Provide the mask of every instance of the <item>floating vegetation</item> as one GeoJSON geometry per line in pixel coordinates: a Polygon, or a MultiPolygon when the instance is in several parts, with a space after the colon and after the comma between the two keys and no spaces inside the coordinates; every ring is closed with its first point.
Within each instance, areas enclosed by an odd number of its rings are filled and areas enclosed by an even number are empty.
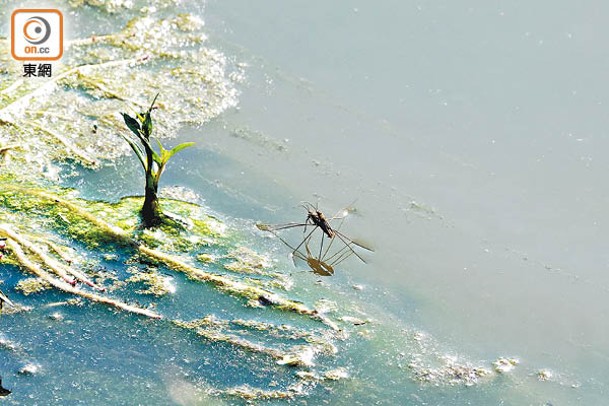
{"type": "Polygon", "coordinates": [[[24,375],[34,375],[40,372],[41,367],[37,364],[31,363],[29,363],[25,365],[19,370],[19,374],[24,375]]]}
{"type": "MultiPolygon", "coordinates": [[[[316,354],[323,353],[328,353],[327,348],[334,348],[330,342],[323,343],[321,337],[315,340],[294,345],[289,345],[284,348],[280,346],[269,347],[263,344],[254,342],[243,337],[250,329],[247,324],[243,324],[238,322],[230,322],[218,319],[215,316],[211,315],[204,318],[189,322],[177,321],[173,322],[180,327],[195,331],[198,335],[210,341],[217,342],[225,342],[253,353],[263,354],[274,359],[278,365],[310,367],[314,365],[313,359],[316,354]]],[[[301,340],[310,334],[303,331],[295,330],[293,335],[284,335],[284,338],[290,340],[301,340]]],[[[257,328],[256,332],[266,331],[266,329],[262,329],[257,328]]],[[[272,326],[268,325],[267,328],[272,331],[272,326]]]]}
{"type": "Polygon", "coordinates": [[[136,267],[131,267],[126,270],[133,275],[126,279],[125,282],[137,284],[138,283],[142,284],[147,288],[135,290],[136,293],[146,295],[163,296],[170,293],[175,293],[176,288],[172,281],[173,278],[167,275],[163,275],[156,269],[150,268],[146,271],[141,271],[136,267]]]}
{"type": "Polygon", "coordinates": [[[28,278],[20,280],[16,285],[15,289],[21,291],[25,296],[29,295],[39,293],[46,290],[52,288],[51,284],[43,279],[37,277],[35,278],[28,278]]]}
{"type": "Polygon", "coordinates": [[[548,369],[542,369],[538,371],[536,375],[537,375],[538,380],[543,382],[552,380],[554,377],[554,375],[552,371],[548,369]]]}
{"type": "Polygon", "coordinates": [[[494,368],[497,373],[506,373],[510,372],[519,364],[519,360],[518,360],[514,358],[506,358],[500,357],[502,358],[499,358],[495,361],[493,363],[494,368]]]}
{"type": "Polygon", "coordinates": [[[493,368],[466,360],[459,356],[448,354],[438,349],[438,345],[432,337],[421,331],[403,331],[406,337],[406,343],[409,347],[410,353],[400,353],[400,358],[404,357],[406,361],[406,366],[412,373],[413,379],[419,382],[436,386],[453,386],[457,385],[472,386],[482,382],[489,381],[501,374],[510,372],[519,362],[516,358],[501,357],[491,363],[493,368]]]}
{"type": "Polygon", "coordinates": [[[341,367],[336,369],[331,370],[324,373],[324,376],[326,379],[335,381],[348,378],[349,377],[349,373],[346,369],[341,367]]]}
{"type": "MultiPolygon", "coordinates": [[[[260,356],[274,358],[278,369],[295,367],[297,357],[302,356],[302,365],[310,363],[310,354],[333,354],[336,350],[331,341],[339,326],[312,307],[284,295],[287,283],[275,281],[269,264],[260,262],[260,255],[227,238],[227,226],[194,204],[174,199],[198,201],[198,197],[184,194],[184,190],[170,189],[164,192],[163,213],[171,220],[149,229],[139,229],[138,213],[143,204],[144,198],[128,197],[114,203],[89,201],[78,197],[76,191],[53,186],[43,180],[57,181],[65,164],[98,168],[129,152],[129,144],[121,140],[126,118],[117,112],[132,109],[151,112],[148,101],[155,93],[162,92],[155,109],[155,134],[164,139],[173,137],[184,123],[199,125],[237,104],[235,81],[240,81],[239,66],[230,67],[222,53],[207,47],[201,19],[189,13],[172,14],[164,11],[171,2],[101,2],[87,1],[70,2],[72,7],[95,7],[109,13],[130,13],[133,17],[119,30],[68,41],[62,64],[54,65],[54,76],[47,80],[22,80],[20,65],[8,59],[8,41],[0,39],[0,224],[0,237],[7,239],[0,264],[16,266],[27,275],[15,285],[24,296],[51,290],[63,292],[68,298],[47,306],[81,306],[88,301],[147,318],[174,321],[170,325],[185,328],[170,310],[159,311],[153,303],[176,292],[176,276],[180,274],[214,292],[234,297],[237,305],[276,315],[284,314],[311,322],[317,332],[316,336],[296,327],[278,327],[255,319],[239,318],[231,322],[196,327],[195,333],[206,340],[252,351],[260,356]],[[226,265],[227,274],[212,270],[208,263],[198,261],[207,247],[221,248],[225,253],[219,260],[226,265]],[[278,352],[271,352],[273,340],[299,341],[278,352]]],[[[246,389],[216,388],[214,394],[250,397],[246,389]]],[[[260,397],[278,398],[281,390],[270,396],[264,388],[252,389],[260,397]]],[[[163,165],[157,165],[157,187],[163,165]]],[[[138,127],[145,128],[146,114],[138,127]]],[[[302,392],[289,390],[290,396],[302,392]]],[[[162,159],[164,147],[158,153],[162,159]]]]}
{"type": "Polygon", "coordinates": [[[438,366],[424,366],[415,361],[411,362],[409,366],[415,373],[415,378],[419,381],[436,385],[440,384],[453,385],[460,385],[471,386],[479,382],[480,379],[490,375],[490,371],[485,368],[472,365],[473,364],[459,362],[456,357],[445,356],[438,358],[438,366]]]}
{"type": "MultiPolygon", "coordinates": [[[[246,247],[239,247],[233,250],[226,256],[232,260],[232,261],[224,265],[224,268],[231,271],[239,273],[256,274],[266,274],[265,270],[271,267],[271,263],[270,259],[261,255],[246,247]]],[[[199,260],[206,261],[205,256],[199,260]]]]}
{"type": "MultiPolygon", "coordinates": [[[[244,283],[239,279],[209,272],[190,264],[191,258],[183,259],[179,254],[192,246],[192,241],[188,236],[191,232],[180,227],[177,231],[170,226],[156,229],[154,234],[140,233],[135,224],[126,221],[137,213],[141,199],[127,198],[116,204],[88,201],[74,197],[72,191],[47,192],[32,185],[5,185],[0,192],[0,222],[19,216],[20,222],[11,226],[0,224],[0,236],[7,238],[11,259],[58,289],[79,295],[95,301],[103,301],[100,296],[81,290],[75,286],[79,282],[99,291],[105,291],[104,287],[95,285],[90,278],[55,255],[48,253],[28,238],[22,228],[30,230],[51,225],[57,228],[58,232],[82,242],[93,248],[114,244],[131,249],[134,254],[147,258],[172,270],[186,274],[189,278],[211,284],[223,292],[268,306],[305,315],[334,327],[333,323],[316,310],[309,308],[302,303],[285,298],[275,292],[244,283]],[[150,247],[149,241],[164,245],[164,251],[150,247]],[[185,238],[189,242],[181,243],[185,238]]],[[[168,203],[168,209],[191,210],[190,217],[200,224],[195,229],[210,229],[202,224],[205,215],[195,210],[196,205],[174,201],[168,203]]],[[[132,307],[127,307],[130,311],[153,315],[153,313],[132,307]]],[[[106,302],[127,310],[125,305],[115,301],[106,302]]],[[[45,241],[45,237],[41,235],[35,237],[40,241],[45,241]]],[[[62,246],[54,242],[54,246],[62,246]]],[[[208,234],[207,238],[214,237],[208,234]]]]}

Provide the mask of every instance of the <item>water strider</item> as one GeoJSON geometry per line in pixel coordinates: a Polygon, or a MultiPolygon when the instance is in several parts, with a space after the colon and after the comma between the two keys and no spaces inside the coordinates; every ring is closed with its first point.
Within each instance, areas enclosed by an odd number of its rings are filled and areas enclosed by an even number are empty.
{"type": "Polygon", "coordinates": [[[305,201],[302,206],[307,212],[307,216],[305,221],[301,223],[295,222],[277,225],[257,224],[258,228],[263,231],[268,231],[274,234],[286,245],[292,250],[292,255],[306,262],[315,274],[327,276],[334,274],[334,267],[353,254],[364,263],[367,261],[358,253],[353,249],[356,247],[372,252],[373,249],[359,242],[354,241],[343,233],[340,230],[348,213],[346,209],[329,218],[316,206],[305,201]],[[303,233],[304,237],[298,245],[294,247],[278,234],[279,231],[299,227],[303,228],[303,233]],[[314,234],[319,229],[321,231],[318,255],[313,255],[310,247],[314,234]],[[331,252],[331,248],[337,238],[343,244],[342,248],[331,252]],[[339,220],[338,226],[334,227],[330,223],[335,220],[339,220]],[[327,237],[330,241],[324,249],[324,242],[327,237]],[[304,247],[305,253],[301,252],[301,247],[304,247]],[[307,233],[309,227],[313,228],[307,233]]]}

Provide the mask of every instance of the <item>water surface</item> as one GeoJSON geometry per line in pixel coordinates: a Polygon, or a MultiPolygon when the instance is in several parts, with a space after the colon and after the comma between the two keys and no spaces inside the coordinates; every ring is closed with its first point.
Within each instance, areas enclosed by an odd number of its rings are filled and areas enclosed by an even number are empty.
{"type": "MultiPolygon", "coordinates": [[[[605,4],[574,5],[567,2],[508,3],[427,1],[339,2],[308,1],[255,3],[233,0],[184,5],[185,9],[201,13],[210,36],[209,43],[245,69],[245,80],[240,86],[239,105],[199,128],[184,128],[179,139],[198,141],[198,148],[186,152],[168,168],[164,185],[181,185],[195,190],[212,210],[242,229],[254,248],[274,255],[282,272],[293,273],[300,297],[311,302],[327,296],[344,308],[350,303],[371,318],[371,340],[354,339],[341,348],[336,364],[347,365],[351,377],[327,389],[319,388],[305,399],[313,405],[323,401],[335,404],[602,404],[607,390],[609,259],[602,236],[609,199],[602,176],[608,169],[599,152],[607,148],[605,104],[607,54],[603,44],[605,4]],[[254,231],[253,222],[281,223],[305,218],[299,201],[317,202],[329,214],[350,204],[358,210],[344,225],[347,235],[364,239],[376,247],[368,265],[349,258],[332,278],[322,279],[291,265],[285,248],[276,240],[263,238],[254,231]],[[420,384],[406,361],[415,353],[424,353],[426,362],[450,354],[465,363],[491,368],[498,357],[517,357],[521,362],[512,372],[484,380],[473,386],[420,384]],[[425,348],[417,347],[411,332],[425,332],[425,348]],[[547,382],[537,378],[541,370],[553,373],[547,382]]],[[[104,309],[73,310],[74,330],[48,329],[53,340],[70,343],[65,336],[76,334],[78,344],[58,346],[81,362],[92,362],[106,339],[103,364],[81,369],[100,371],[95,383],[69,373],[71,362],[60,360],[34,339],[28,347],[39,363],[55,366],[53,395],[76,402],[111,393],[118,404],[135,393],[143,404],[165,404],[180,385],[194,392],[230,380],[264,384],[263,367],[257,379],[201,362],[214,353],[191,337],[145,323],[134,325],[129,316],[109,318],[104,309]],[[97,321],[95,329],[105,337],[83,335],[86,320],[97,321]],[[126,350],[134,354],[136,366],[120,364],[126,350]],[[134,329],[142,341],[127,338],[134,329]],[[133,386],[122,386],[127,377],[133,386]]],[[[120,177],[113,166],[66,181],[87,197],[112,199],[139,193],[139,168],[127,158],[117,162],[120,177]]],[[[3,381],[39,401],[47,398],[49,375],[3,381]]],[[[13,338],[28,336],[28,322],[10,332],[13,338]]],[[[38,328],[49,320],[35,312],[27,317],[38,328]]],[[[205,402],[201,393],[183,404],[205,402]]],[[[228,348],[223,360],[234,360],[228,348]]],[[[16,403],[27,403],[15,393],[16,403]]]]}

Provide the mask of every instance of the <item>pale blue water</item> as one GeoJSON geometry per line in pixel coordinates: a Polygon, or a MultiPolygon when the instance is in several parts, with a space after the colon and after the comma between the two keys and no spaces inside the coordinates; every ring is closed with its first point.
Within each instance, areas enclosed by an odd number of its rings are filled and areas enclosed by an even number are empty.
{"type": "MultiPolygon", "coordinates": [[[[354,338],[341,345],[339,355],[323,364],[347,365],[351,377],[302,398],[310,404],[329,404],[534,405],[604,405],[608,388],[609,258],[605,249],[608,195],[605,178],[608,169],[602,154],[608,147],[606,23],[607,4],[562,2],[460,3],[436,1],[329,2],[228,1],[183,5],[203,15],[212,45],[236,63],[247,63],[238,106],[199,129],[183,129],[183,140],[196,139],[198,148],[184,153],[166,174],[165,185],[179,184],[197,191],[213,211],[242,231],[253,247],[273,254],[285,272],[295,272],[279,242],[261,238],[252,231],[254,221],[277,223],[303,218],[300,200],[317,201],[330,213],[354,202],[358,212],[345,227],[350,236],[365,238],[377,249],[367,266],[351,258],[342,270],[319,286],[314,274],[295,273],[296,291],[305,301],[329,297],[341,306],[352,303],[373,318],[374,340],[354,338]],[[450,354],[491,369],[497,357],[517,357],[521,363],[511,372],[472,386],[418,384],[404,359],[417,350],[403,331],[427,331],[437,345],[431,354],[450,354]],[[536,373],[548,369],[554,376],[542,383],[536,373]],[[363,292],[352,289],[354,284],[364,285],[363,292]]],[[[65,308],[70,324],[58,326],[43,308],[28,314],[16,324],[12,318],[0,318],[6,336],[25,345],[23,355],[2,353],[4,385],[15,391],[6,401],[18,404],[109,404],[165,404],[177,401],[170,391],[183,382],[192,394],[202,387],[238,384],[268,385],[267,361],[254,356],[245,370],[233,362],[238,357],[230,347],[201,345],[201,340],[167,326],[112,313],[101,307],[65,308]],[[30,358],[44,367],[44,374],[22,377],[12,372],[30,358]],[[32,338],[31,331],[43,328],[49,333],[32,338]]],[[[121,176],[112,168],[66,181],[90,198],[112,198],[139,193],[139,169],[128,158],[117,163],[121,176]]],[[[182,280],[181,303],[168,303],[166,309],[188,313],[202,300],[200,288],[182,280]]],[[[202,298],[212,311],[236,314],[245,311],[223,296],[209,292],[202,298]]],[[[12,282],[10,269],[1,273],[8,287],[12,282]]],[[[43,301],[60,299],[49,293],[43,301]]],[[[280,385],[290,378],[278,374],[280,385]]]]}

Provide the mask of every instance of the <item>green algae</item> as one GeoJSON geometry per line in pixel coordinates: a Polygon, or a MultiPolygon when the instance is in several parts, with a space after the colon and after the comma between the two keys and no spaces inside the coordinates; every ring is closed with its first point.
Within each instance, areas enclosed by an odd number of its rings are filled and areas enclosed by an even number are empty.
{"type": "Polygon", "coordinates": [[[188,264],[190,256],[184,261],[173,255],[185,253],[202,246],[222,243],[222,227],[217,219],[206,215],[194,204],[175,201],[163,201],[168,210],[184,214],[194,222],[192,227],[165,225],[152,230],[138,228],[137,217],[142,198],[125,198],[116,203],[92,202],[76,197],[74,191],[56,189],[53,194],[31,184],[14,185],[5,183],[0,192],[0,222],[9,222],[19,215],[21,222],[14,225],[16,230],[25,233],[33,229],[50,228],[65,237],[76,240],[92,249],[101,250],[115,250],[117,246],[127,246],[139,254],[163,263],[170,268],[186,273],[191,278],[213,283],[220,289],[247,299],[259,299],[262,295],[270,304],[303,314],[315,314],[302,304],[279,297],[274,293],[255,286],[248,286],[235,279],[220,275],[211,274],[188,264]],[[195,234],[205,229],[207,234],[195,234]],[[162,251],[155,250],[162,247],[162,251]]]}
{"type": "Polygon", "coordinates": [[[216,260],[213,255],[203,253],[196,255],[196,260],[203,264],[207,264],[215,262],[216,260]]]}
{"type": "Polygon", "coordinates": [[[25,296],[42,292],[51,288],[51,285],[47,282],[39,278],[27,278],[18,282],[15,289],[21,291],[25,296]]]}
{"type": "Polygon", "coordinates": [[[270,259],[261,255],[246,247],[238,247],[227,254],[227,258],[230,258],[232,261],[228,263],[224,264],[224,268],[233,272],[251,274],[266,274],[265,270],[267,270],[271,265],[270,259]]]}
{"type": "Polygon", "coordinates": [[[175,292],[175,288],[171,283],[170,278],[158,272],[158,270],[149,267],[147,271],[142,271],[135,267],[129,267],[126,271],[132,274],[125,282],[135,284],[141,284],[146,287],[143,289],[136,289],[135,292],[139,294],[148,295],[152,295],[158,297],[167,295],[167,294],[175,292]]]}
{"type": "Polygon", "coordinates": [[[108,13],[115,13],[120,12],[133,7],[133,0],[112,0],[108,1],[96,0],[69,0],[69,5],[75,8],[85,6],[89,6],[99,8],[103,10],[108,13]]]}

